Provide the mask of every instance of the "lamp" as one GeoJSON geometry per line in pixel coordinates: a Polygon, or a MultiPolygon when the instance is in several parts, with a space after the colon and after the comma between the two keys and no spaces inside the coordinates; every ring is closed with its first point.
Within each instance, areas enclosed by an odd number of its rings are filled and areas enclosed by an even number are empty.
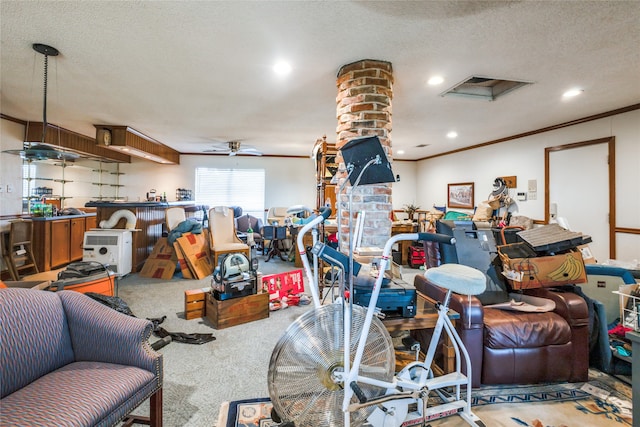
{"type": "Polygon", "coordinates": [[[143,159],[152,161],[163,164],[179,164],[180,156],[179,152],[132,128],[127,126],[105,125],[94,125],[96,129],[96,143],[101,147],[139,157],[143,159]]]}
{"type": "Polygon", "coordinates": [[[25,132],[25,144],[22,150],[7,150],[3,152],[20,155],[23,159],[30,160],[50,160],[48,159],[70,161],[77,159],[79,155],[70,152],[58,150],[50,145],[47,145],[46,134],[48,126],[47,119],[47,96],[48,74],[48,56],[59,56],[59,51],[55,48],[44,44],[36,43],[31,46],[38,53],[44,55],[44,70],[43,101],[43,118],[41,138],[39,141],[32,141],[28,129],[29,123],[27,123],[27,129],[25,132]]]}
{"type": "Polygon", "coordinates": [[[362,185],[382,183],[390,183],[395,182],[395,178],[391,168],[391,165],[377,136],[369,137],[351,140],[340,149],[349,175],[349,181],[353,187],[358,184],[362,185]]]}

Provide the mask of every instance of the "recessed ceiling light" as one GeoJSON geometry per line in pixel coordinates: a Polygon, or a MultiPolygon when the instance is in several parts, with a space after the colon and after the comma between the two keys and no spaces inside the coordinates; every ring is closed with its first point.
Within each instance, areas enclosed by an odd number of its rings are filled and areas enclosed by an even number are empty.
{"type": "Polygon", "coordinates": [[[444,78],[440,76],[433,76],[428,80],[428,84],[432,86],[438,85],[443,83],[444,82],[444,78]]]}
{"type": "Polygon", "coordinates": [[[405,153],[405,151],[403,150],[399,150],[398,149],[397,154],[401,155],[405,153]]]}
{"type": "Polygon", "coordinates": [[[457,132],[453,131],[449,131],[451,132],[448,132],[446,136],[448,137],[446,138],[452,139],[456,138],[458,136],[457,132]]]}
{"type": "Polygon", "coordinates": [[[563,97],[564,98],[569,98],[574,97],[583,93],[583,90],[578,88],[574,88],[564,92],[563,97]]]}
{"type": "Polygon", "coordinates": [[[274,65],[273,70],[277,75],[283,76],[288,75],[291,71],[292,70],[291,66],[288,62],[284,61],[279,61],[274,65]]]}

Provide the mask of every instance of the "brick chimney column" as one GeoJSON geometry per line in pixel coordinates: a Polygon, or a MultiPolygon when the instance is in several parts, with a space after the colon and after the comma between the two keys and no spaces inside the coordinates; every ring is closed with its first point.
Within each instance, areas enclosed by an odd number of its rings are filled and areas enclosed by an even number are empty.
{"type": "MultiPolygon", "coordinates": [[[[390,62],[366,59],[342,66],[337,75],[337,146],[338,150],[350,140],[377,135],[391,162],[392,98],[393,92],[392,88],[393,82],[392,66],[390,62]]],[[[358,212],[365,212],[365,218],[361,246],[371,246],[383,248],[391,233],[391,225],[392,197],[391,184],[375,184],[358,186],[354,190],[349,204],[350,183],[347,183],[337,199],[341,210],[341,216],[338,220],[340,229],[340,249],[347,254],[349,247],[349,217],[351,217],[354,230],[358,212]]],[[[338,190],[348,177],[345,171],[338,175],[338,190]]],[[[340,169],[344,171],[344,162],[339,153],[336,161],[340,164],[340,169]]]]}

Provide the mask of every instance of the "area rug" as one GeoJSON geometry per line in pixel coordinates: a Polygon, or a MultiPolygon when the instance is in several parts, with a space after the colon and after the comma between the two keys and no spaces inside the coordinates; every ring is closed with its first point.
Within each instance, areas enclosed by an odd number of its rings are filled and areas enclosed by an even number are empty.
{"type": "MultiPolygon", "coordinates": [[[[605,374],[590,372],[590,381],[586,383],[568,383],[502,387],[494,386],[483,387],[472,392],[472,410],[483,422],[486,426],[497,427],[624,427],[632,426],[631,407],[631,388],[605,374]]],[[[280,425],[271,420],[270,416],[272,404],[268,398],[262,398],[229,402],[225,402],[221,407],[217,427],[272,427],[280,425]]],[[[458,416],[453,416],[429,422],[432,427],[449,427],[466,425],[458,416]]]]}

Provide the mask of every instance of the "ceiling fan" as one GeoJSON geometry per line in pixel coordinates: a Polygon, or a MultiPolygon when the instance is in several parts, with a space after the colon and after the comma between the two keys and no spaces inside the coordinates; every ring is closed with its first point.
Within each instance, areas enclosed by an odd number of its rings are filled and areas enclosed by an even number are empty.
{"type": "Polygon", "coordinates": [[[242,146],[240,140],[232,140],[230,141],[224,142],[214,145],[212,149],[204,150],[204,152],[207,152],[223,154],[227,154],[230,156],[234,156],[238,154],[261,156],[262,152],[258,151],[255,147],[248,145],[242,146]]]}

